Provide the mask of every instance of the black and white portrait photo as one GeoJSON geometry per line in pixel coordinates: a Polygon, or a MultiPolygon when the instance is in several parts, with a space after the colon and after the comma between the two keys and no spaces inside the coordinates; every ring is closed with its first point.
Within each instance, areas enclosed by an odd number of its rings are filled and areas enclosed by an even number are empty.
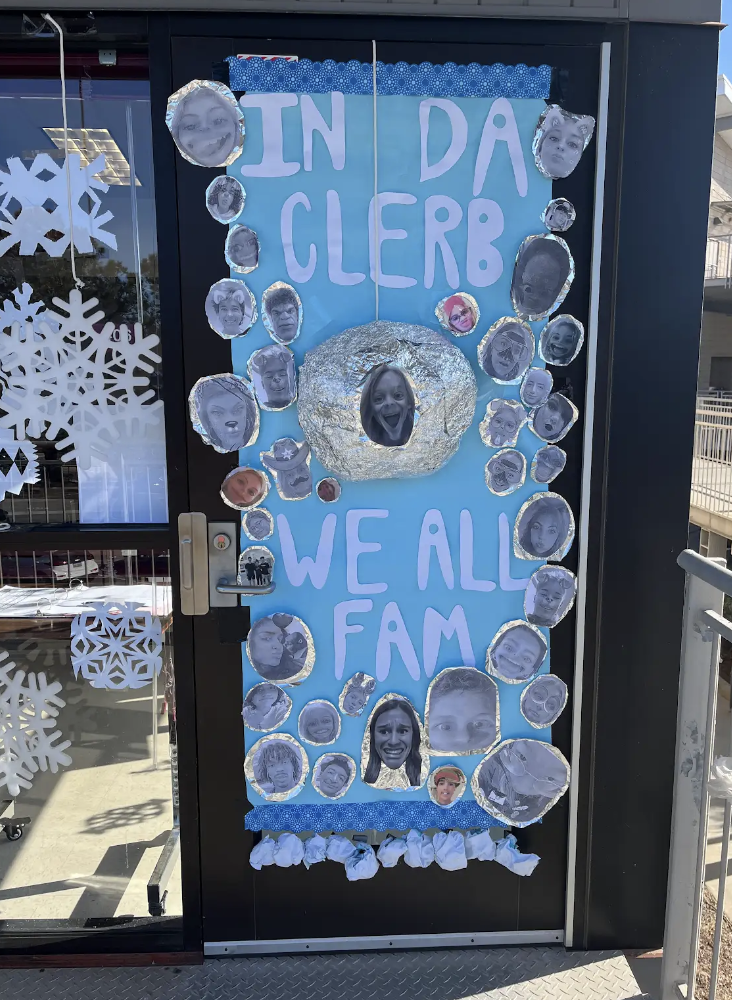
{"type": "Polygon", "coordinates": [[[441,300],[435,310],[435,314],[443,329],[458,337],[468,335],[474,331],[480,318],[480,311],[477,302],[474,297],[466,293],[456,293],[441,300]]]}
{"type": "Polygon", "coordinates": [[[407,376],[401,369],[393,365],[381,364],[371,369],[363,384],[360,406],[361,423],[367,437],[375,443],[387,447],[406,446],[412,433],[415,419],[415,397],[407,376]]]}
{"type": "Polygon", "coordinates": [[[479,805],[495,817],[515,827],[526,827],[540,818],[553,806],[569,787],[569,765],[559,750],[538,740],[522,738],[509,740],[497,747],[483,760],[474,773],[472,787],[479,805]]]}
{"type": "Polygon", "coordinates": [[[577,409],[567,397],[560,393],[552,393],[545,402],[531,412],[529,419],[529,427],[541,440],[551,443],[557,442],[563,439],[574,424],[579,414],[577,409]]]}
{"type": "Polygon", "coordinates": [[[361,773],[363,782],[384,789],[420,788],[426,779],[427,760],[422,758],[422,734],[420,722],[411,704],[404,698],[388,694],[378,702],[368,721],[362,750],[361,773]]]}
{"type": "Polygon", "coordinates": [[[339,709],[345,714],[356,718],[361,715],[371,695],[375,691],[376,685],[375,678],[362,672],[357,672],[347,681],[342,690],[339,699],[339,709]]]}
{"type": "Polygon", "coordinates": [[[223,224],[228,224],[236,220],[243,210],[246,199],[245,191],[242,185],[235,177],[228,175],[223,175],[215,178],[208,187],[206,191],[206,204],[211,217],[223,224]]]}
{"type": "Polygon", "coordinates": [[[269,511],[262,508],[256,508],[246,511],[242,517],[242,526],[246,535],[250,540],[257,541],[261,541],[271,537],[274,531],[274,521],[272,516],[269,511]]]}
{"type": "Polygon", "coordinates": [[[341,486],[337,479],[330,477],[326,477],[318,482],[316,489],[316,494],[323,503],[329,504],[337,502],[341,495],[341,486]]]}
{"type": "Polygon", "coordinates": [[[571,202],[564,198],[559,198],[551,200],[546,208],[542,213],[541,220],[550,231],[563,233],[567,231],[575,221],[576,215],[576,211],[571,202]]]}
{"type": "Polygon", "coordinates": [[[261,453],[261,461],[274,475],[277,488],[280,498],[288,500],[300,500],[310,496],[312,489],[312,478],[310,468],[310,446],[305,442],[297,442],[291,438],[282,438],[274,442],[271,451],[261,453]]]}
{"type": "Polygon", "coordinates": [[[596,121],[590,116],[573,114],[556,105],[551,105],[542,112],[539,120],[532,145],[536,165],[543,176],[553,180],[566,178],[574,171],[593,134],[596,121]]]}
{"type": "Polygon", "coordinates": [[[450,808],[458,802],[464,793],[467,786],[466,776],[461,769],[453,765],[445,765],[438,768],[429,775],[427,786],[430,799],[441,808],[450,808]]]}
{"type": "Polygon", "coordinates": [[[493,679],[474,667],[456,667],[442,670],[429,685],[425,713],[425,725],[427,736],[427,749],[430,754],[447,754],[464,755],[487,752],[500,738],[500,728],[498,712],[498,689],[493,679]]]}
{"type": "Polygon", "coordinates": [[[244,133],[244,121],[243,114],[231,90],[222,83],[205,80],[193,80],[169,97],[167,102],[166,123],[178,149],[182,156],[191,163],[205,167],[218,167],[230,165],[242,152],[244,133]]]}
{"type": "Polygon", "coordinates": [[[320,794],[329,799],[337,799],[343,797],[351,786],[356,774],[356,764],[348,755],[337,753],[329,753],[320,757],[316,762],[313,769],[312,782],[313,786],[320,794]]]}
{"type": "Polygon", "coordinates": [[[211,286],[205,301],[205,311],[210,327],[224,339],[232,339],[243,336],[250,330],[257,318],[256,304],[253,294],[243,281],[235,279],[222,279],[211,286]]]}
{"type": "Polygon", "coordinates": [[[511,296],[514,309],[520,317],[534,321],[543,319],[558,308],[566,296],[574,278],[574,262],[567,245],[561,238],[551,234],[527,237],[522,243],[516,259],[511,286],[511,296]]]}
{"type": "Polygon", "coordinates": [[[540,668],[547,654],[547,643],[543,635],[537,628],[519,620],[507,623],[501,627],[489,646],[486,656],[486,670],[505,682],[513,684],[524,683],[534,677],[540,668]]]}
{"type": "Polygon", "coordinates": [[[537,451],[532,461],[531,470],[532,479],[536,482],[542,484],[549,484],[562,472],[566,464],[567,457],[565,452],[560,448],[554,445],[547,445],[537,451]]]}
{"type": "Polygon", "coordinates": [[[524,375],[519,394],[522,401],[530,410],[544,403],[550,395],[553,385],[553,376],[547,369],[532,367],[524,375]]]}
{"type": "Polygon", "coordinates": [[[298,734],[303,741],[313,745],[327,745],[335,742],[340,735],[341,725],[340,715],[334,705],[324,700],[314,700],[307,703],[302,709],[298,718],[298,734]]]}
{"type": "Polygon", "coordinates": [[[525,592],[524,609],[528,621],[534,625],[551,628],[564,618],[574,603],[577,583],[575,575],[563,567],[552,567],[544,566],[533,573],[525,592]]]}
{"type": "Polygon", "coordinates": [[[230,268],[239,273],[248,274],[258,267],[259,259],[259,241],[256,233],[245,225],[237,225],[230,229],[225,242],[225,259],[230,268]]]}
{"type": "Polygon", "coordinates": [[[280,411],[293,404],[296,397],[296,380],[294,355],[288,348],[278,344],[273,344],[254,352],[248,362],[248,370],[259,405],[263,410],[280,411]]]}
{"type": "Polygon", "coordinates": [[[535,347],[533,332],[527,324],[513,317],[503,317],[494,323],[478,346],[478,362],[484,372],[500,384],[516,384],[522,377],[531,363],[534,355],[535,347]]]}
{"type": "Polygon", "coordinates": [[[304,749],[294,738],[284,734],[275,734],[261,739],[254,745],[245,758],[245,774],[257,792],[269,801],[285,801],[293,797],[302,789],[309,770],[307,758],[304,749]]]}
{"type": "Polygon", "coordinates": [[[254,621],[247,638],[246,647],[248,659],[256,671],[266,680],[290,683],[298,682],[309,675],[315,660],[315,651],[312,637],[308,628],[301,620],[290,614],[278,613],[254,621]]]}
{"type": "Polygon", "coordinates": [[[543,728],[553,725],[561,714],[567,704],[568,696],[567,686],[563,680],[554,674],[543,674],[538,677],[527,686],[522,693],[520,701],[520,709],[523,716],[534,728],[543,728]]]}
{"type": "Polygon", "coordinates": [[[250,546],[241,552],[238,560],[237,581],[239,586],[247,587],[254,591],[259,590],[266,590],[271,585],[274,568],[274,557],[271,551],[262,546],[250,546]]]}
{"type": "Polygon", "coordinates": [[[484,444],[490,448],[516,447],[519,433],[527,418],[526,412],[521,404],[515,400],[503,399],[498,398],[491,401],[487,406],[485,416],[480,425],[480,433],[484,444]]]}
{"type": "Polygon", "coordinates": [[[505,449],[500,451],[489,460],[485,469],[485,480],[489,490],[497,496],[507,496],[519,489],[525,483],[526,469],[526,458],[522,453],[514,449],[505,449]]]}
{"type": "Polygon", "coordinates": [[[569,549],[574,537],[574,519],[570,508],[565,499],[554,493],[537,494],[524,504],[518,515],[514,531],[514,554],[520,558],[559,561],[569,549]]]}
{"type": "Polygon", "coordinates": [[[292,705],[291,699],[283,689],[273,683],[265,682],[256,685],[249,690],[244,700],[242,714],[245,725],[254,731],[269,732],[275,730],[288,718],[292,705]]]}
{"type": "Polygon", "coordinates": [[[303,316],[302,303],[295,289],[283,282],[276,282],[263,292],[262,301],[262,317],[264,325],[273,340],[281,344],[290,344],[300,333],[303,316]]]}
{"type": "Polygon", "coordinates": [[[256,441],[259,431],[259,412],[250,383],[240,376],[227,373],[202,377],[194,385],[189,396],[189,410],[192,426],[205,442],[221,453],[230,453],[249,446],[256,441]]]}
{"type": "Polygon", "coordinates": [[[223,481],[220,490],[220,495],[226,505],[238,510],[246,510],[256,507],[266,497],[269,490],[269,481],[265,473],[260,470],[245,466],[240,466],[228,473],[223,481]]]}
{"type": "Polygon", "coordinates": [[[556,366],[565,366],[571,363],[577,356],[584,342],[584,325],[570,315],[563,314],[554,318],[545,326],[540,335],[539,346],[539,356],[548,364],[556,366]]]}

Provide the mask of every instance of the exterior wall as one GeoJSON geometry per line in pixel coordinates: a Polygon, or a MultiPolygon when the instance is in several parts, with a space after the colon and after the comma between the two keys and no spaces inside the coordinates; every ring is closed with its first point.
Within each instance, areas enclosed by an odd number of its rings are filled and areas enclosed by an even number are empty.
{"type": "Polygon", "coordinates": [[[709,388],[711,357],[732,357],[732,317],[721,313],[706,311],[703,314],[698,377],[698,390],[703,391],[709,388]]]}

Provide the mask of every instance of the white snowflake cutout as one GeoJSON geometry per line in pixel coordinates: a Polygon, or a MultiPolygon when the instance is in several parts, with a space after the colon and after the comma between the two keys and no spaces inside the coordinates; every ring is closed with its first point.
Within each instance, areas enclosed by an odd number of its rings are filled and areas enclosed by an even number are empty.
{"type": "Polygon", "coordinates": [[[38,460],[35,445],[29,440],[16,440],[11,429],[0,428],[0,501],[9,493],[18,495],[24,485],[38,482],[39,478],[38,460]]]}
{"type": "Polygon", "coordinates": [[[91,610],[76,616],[71,623],[71,658],[75,676],[89,680],[92,687],[118,690],[142,688],[151,682],[154,675],[159,675],[162,667],[162,629],[160,619],[147,611],[141,611],[142,604],[138,602],[97,602],[91,604],[91,610]]]}

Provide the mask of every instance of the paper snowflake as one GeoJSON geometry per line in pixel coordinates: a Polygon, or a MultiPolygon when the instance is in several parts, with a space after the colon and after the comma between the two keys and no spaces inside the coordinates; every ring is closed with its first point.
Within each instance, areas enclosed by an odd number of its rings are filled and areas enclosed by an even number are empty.
{"type": "Polygon", "coordinates": [[[89,680],[92,687],[120,690],[141,688],[150,683],[155,675],[159,675],[162,667],[162,629],[160,619],[147,611],[138,610],[143,606],[139,602],[105,603],[91,603],[91,610],[74,617],[71,627],[71,658],[75,676],[89,680]]]}
{"type": "Polygon", "coordinates": [[[71,765],[73,759],[64,751],[72,744],[67,740],[60,742],[63,733],[56,729],[59,710],[65,706],[65,701],[59,696],[62,686],[60,682],[47,683],[44,673],[28,673],[18,668],[5,651],[0,651],[0,787],[6,785],[11,797],[19,796],[21,788],[31,788],[34,774],[41,770],[56,773],[59,767],[71,765]]]}
{"type": "Polygon", "coordinates": [[[95,455],[103,460],[122,430],[142,435],[146,425],[158,424],[162,405],[149,385],[149,377],[160,358],[154,350],[160,339],[155,335],[143,336],[141,324],[135,324],[132,338],[125,324],[116,331],[113,322],[105,322],[99,330],[95,329],[105,317],[103,311],[94,311],[99,299],[91,298],[84,302],[78,289],[70,290],[68,302],[56,297],[52,300],[59,310],[41,309],[29,301],[32,289],[24,284],[22,292],[14,291],[15,305],[7,299],[0,314],[0,364],[5,385],[0,400],[0,427],[14,428],[17,439],[45,437],[52,441],[65,434],[55,445],[65,461],[76,460],[80,468],[88,469],[95,455]],[[23,321],[12,320],[13,311],[34,312],[23,321]],[[3,324],[11,317],[9,332],[3,324]]]}
{"type": "Polygon", "coordinates": [[[36,449],[32,442],[27,440],[16,440],[12,431],[4,428],[0,428],[0,500],[4,499],[8,492],[17,495],[25,484],[36,483],[39,479],[38,459],[36,449]]]}
{"type": "MultiPolygon", "coordinates": [[[[7,173],[0,169],[0,232],[8,233],[0,241],[0,256],[17,243],[20,255],[33,255],[38,245],[54,258],[62,256],[71,243],[71,232],[65,161],[57,162],[44,152],[36,156],[27,170],[19,157],[7,159],[7,173]],[[61,234],[53,239],[49,234],[54,231],[61,234]]],[[[74,246],[79,253],[92,253],[94,249],[91,238],[95,238],[113,249],[117,247],[116,237],[102,227],[114,218],[110,211],[100,214],[101,204],[97,191],[106,192],[109,186],[95,176],[105,169],[105,158],[102,153],[84,168],[79,153],[70,153],[68,157],[74,246]],[[80,205],[83,195],[89,211],[80,205]]]]}

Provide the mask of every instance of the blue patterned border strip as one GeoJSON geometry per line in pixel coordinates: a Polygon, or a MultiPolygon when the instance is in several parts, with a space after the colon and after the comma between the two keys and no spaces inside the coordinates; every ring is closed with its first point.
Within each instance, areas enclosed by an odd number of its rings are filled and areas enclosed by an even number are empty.
{"type": "Polygon", "coordinates": [[[462,829],[500,827],[506,826],[492,817],[472,801],[458,802],[450,810],[445,810],[428,801],[408,802],[383,802],[325,804],[321,805],[275,804],[254,807],[245,815],[245,828],[251,831],[290,831],[295,833],[351,830],[362,831],[373,829],[381,831],[392,830],[462,829]]]}
{"type": "MultiPolygon", "coordinates": [[[[523,64],[509,66],[501,64],[483,65],[476,63],[457,65],[450,62],[440,65],[428,63],[410,64],[403,62],[388,65],[377,61],[377,92],[381,95],[422,95],[438,97],[548,98],[551,78],[551,66],[528,67],[523,64]]],[[[316,62],[307,59],[291,62],[253,57],[245,59],[230,55],[228,59],[231,90],[264,93],[326,93],[337,91],[347,94],[371,95],[373,86],[372,65],[354,60],[344,63],[327,60],[316,62]]]]}

